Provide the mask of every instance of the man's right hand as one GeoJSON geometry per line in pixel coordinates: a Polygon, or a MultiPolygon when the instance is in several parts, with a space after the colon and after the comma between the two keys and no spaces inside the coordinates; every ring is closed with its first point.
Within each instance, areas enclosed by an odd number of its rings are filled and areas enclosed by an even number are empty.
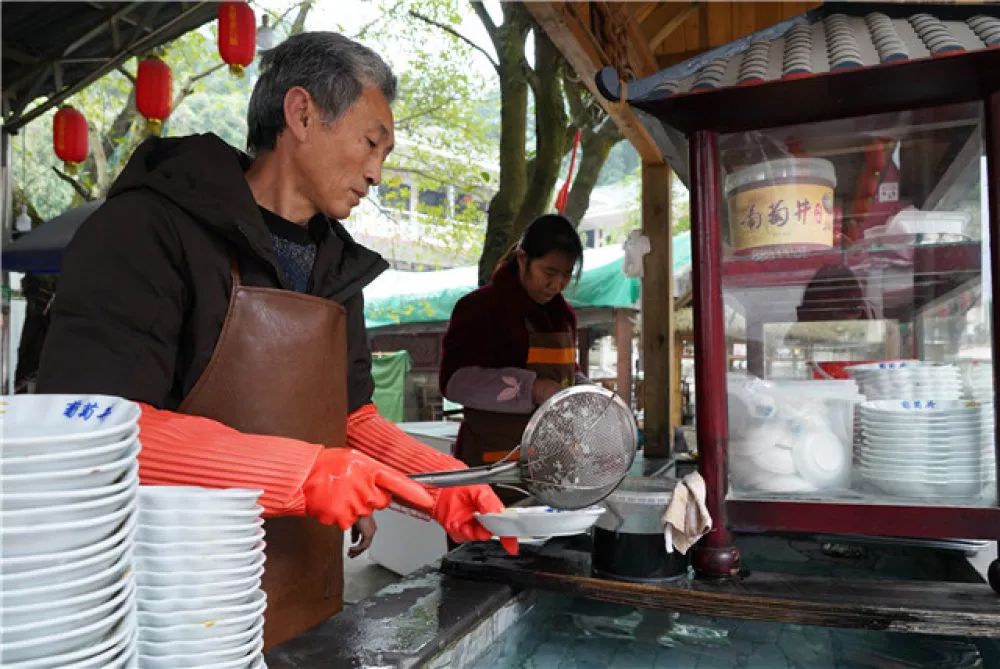
{"type": "Polygon", "coordinates": [[[536,378],[532,387],[532,398],[535,405],[540,405],[556,393],[562,390],[562,386],[557,382],[550,379],[536,378]]]}
{"type": "Polygon", "coordinates": [[[347,530],[361,517],[371,515],[373,511],[386,508],[395,497],[411,507],[429,510],[434,506],[434,499],[423,486],[390,467],[383,465],[366,455],[348,448],[329,448],[321,451],[303,486],[307,515],[314,516],[323,524],[336,524],[343,530],[347,530]]]}

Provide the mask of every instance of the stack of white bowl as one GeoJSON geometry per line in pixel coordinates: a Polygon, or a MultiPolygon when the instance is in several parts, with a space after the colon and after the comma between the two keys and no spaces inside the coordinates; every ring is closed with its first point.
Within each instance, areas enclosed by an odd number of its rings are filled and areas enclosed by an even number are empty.
{"type": "Polygon", "coordinates": [[[993,443],[994,422],[993,405],[961,400],[881,400],[864,402],[861,406],[861,418],[863,441],[859,448],[859,474],[872,488],[894,496],[925,500],[948,501],[983,500],[995,503],[996,493],[995,470],[996,464],[993,443]]]}
{"type": "Polygon", "coordinates": [[[140,512],[136,546],[139,664],[144,669],[178,669],[189,667],[220,669],[242,669],[264,667],[262,656],[265,596],[260,587],[264,569],[262,508],[257,503],[261,491],[236,489],[217,490],[182,486],[140,486],[139,499],[140,512]]]}
{"type": "Polygon", "coordinates": [[[994,402],[993,377],[993,366],[991,360],[970,360],[963,363],[963,379],[966,398],[982,402],[994,402]]]}
{"type": "Polygon", "coordinates": [[[930,398],[944,400],[956,400],[961,398],[963,393],[963,384],[959,369],[955,365],[911,360],[887,361],[848,366],[845,370],[858,382],[862,394],[869,400],[921,398],[930,398]]]}
{"type": "Polygon", "coordinates": [[[60,667],[104,669],[136,666],[135,578],[132,567],[138,482],[138,405],[120,398],[94,395],[21,395],[0,398],[2,437],[0,444],[0,623],[0,660],[6,669],[36,669],[60,667]]]}

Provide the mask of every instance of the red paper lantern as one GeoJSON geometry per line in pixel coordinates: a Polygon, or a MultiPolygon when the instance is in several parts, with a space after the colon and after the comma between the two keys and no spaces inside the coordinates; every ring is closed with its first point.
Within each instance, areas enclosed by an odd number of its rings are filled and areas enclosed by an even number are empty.
{"type": "Polygon", "coordinates": [[[230,67],[230,71],[237,76],[243,76],[243,68],[253,61],[256,49],[256,22],[254,13],[250,6],[243,2],[224,2],[219,4],[218,19],[218,49],[221,57],[230,67]]]}
{"type": "Polygon", "coordinates": [[[87,122],[83,114],[71,106],[63,106],[58,110],[53,119],[53,147],[56,154],[64,163],[67,172],[74,173],[78,165],[86,159],[89,150],[87,122]]]}
{"type": "Polygon", "coordinates": [[[162,123],[171,114],[172,100],[172,74],[169,66],[157,57],[151,56],[140,62],[136,79],[136,105],[139,112],[147,119],[150,129],[153,134],[159,135],[162,129],[162,123]]]}

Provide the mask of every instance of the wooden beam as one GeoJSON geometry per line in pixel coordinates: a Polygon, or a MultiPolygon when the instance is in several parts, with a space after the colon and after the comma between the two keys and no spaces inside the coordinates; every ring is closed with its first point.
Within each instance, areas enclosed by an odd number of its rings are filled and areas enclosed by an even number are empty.
{"type": "Polygon", "coordinates": [[[633,14],[640,25],[649,17],[658,6],[662,6],[661,3],[655,2],[640,3],[642,4],[631,5],[633,8],[633,14]]]}
{"type": "Polygon", "coordinates": [[[523,5],[532,15],[563,55],[594,97],[602,106],[640,155],[644,162],[653,164],[664,163],[662,152],[649,132],[627,104],[612,103],[601,96],[595,84],[595,75],[598,70],[611,62],[594,35],[581,24],[569,3],[555,2],[528,2],[523,5]]]}
{"type": "Polygon", "coordinates": [[[646,37],[646,42],[651,50],[655,51],[659,45],[681,26],[698,8],[699,2],[691,2],[684,4],[667,3],[656,11],[643,23],[643,32],[646,37]]]}
{"type": "Polygon", "coordinates": [[[671,402],[671,388],[678,380],[671,374],[674,340],[672,321],[673,301],[670,203],[671,169],[665,164],[644,164],[642,168],[642,231],[650,240],[651,252],[644,257],[642,287],[642,355],[644,375],[644,421],[645,453],[650,456],[668,456],[672,450],[673,436],[671,402]]]}
{"type": "Polygon", "coordinates": [[[617,392],[627,405],[632,406],[632,349],[633,329],[631,319],[632,309],[615,309],[614,313],[616,350],[617,354],[617,369],[616,378],[617,392]]]}
{"type": "Polygon", "coordinates": [[[624,24],[627,42],[625,46],[633,72],[639,78],[644,78],[655,74],[659,69],[653,52],[644,37],[640,25],[633,15],[626,9],[626,5],[619,3],[606,3],[607,15],[619,23],[624,24]]]}

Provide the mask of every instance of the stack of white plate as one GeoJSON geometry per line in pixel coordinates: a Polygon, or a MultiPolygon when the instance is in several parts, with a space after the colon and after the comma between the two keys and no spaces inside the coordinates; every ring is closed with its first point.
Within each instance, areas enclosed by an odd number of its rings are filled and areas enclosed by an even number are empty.
{"type": "Polygon", "coordinates": [[[109,396],[21,395],[0,398],[2,431],[0,469],[0,658],[6,669],[35,669],[61,667],[104,669],[136,666],[135,580],[132,567],[138,482],[138,406],[123,399],[109,396]]]}
{"type": "Polygon", "coordinates": [[[972,360],[964,362],[962,366],[965,394],[967,398],[982,402],[994,402],[993,377],[993,371],[992,360],[972,360]]]}
{"type": "Polygon", "coordinates": [[[859,448],[858,469],[862,479],[879,491],[900,497],[930,500],[965,500],[996,499],[995,454],[993,446],[994,416],[993,405],[966,401],[919,400],[867,401],[860,406],[863,441],[859,448]]]}
{"type": "Polygon", "coordinates": [[[920,398],[928,398],[944,400],[957,400],[963,396],[963,384],[959,370],[956,365],[907,360],[905,361],[887,361],[848,366],[846,370],[858,383],[862,393],[869,400],[920,398]]]}
{"type": "Polygon", "coordinates": [[[177,669],[188,667],[219,669],[242,669],[264,667],[262,656],[265,596],[260,587],[264,569],[262,508],[257,503],[261,491],[234,489],[217,490],[180,486],[140,486],[139,499],[140,512],[136,546],[139,664],[144,669],[177,669]]]}

